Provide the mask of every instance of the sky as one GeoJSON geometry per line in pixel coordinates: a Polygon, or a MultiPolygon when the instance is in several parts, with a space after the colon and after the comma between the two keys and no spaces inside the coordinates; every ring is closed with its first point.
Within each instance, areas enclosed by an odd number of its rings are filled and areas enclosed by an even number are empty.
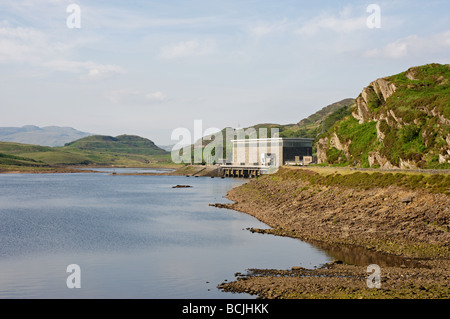
{"type": "Polygon", "coordinates": [[[236,0],[126,0],[0,0],[0,126],[67,126],[90,133],[106,135],[134,134],[148,138],[160,145],[176,144],[171,135],[176,128],[186,128],[194,133],[194,121],[201,121],[203,130],[229,127],[242,128],[261,123],[293,124],[328,105],[346,98],[355,98],[372,80],[406,71],[409,67],[432,63],[450,63],[450,4],[449,0],[423,1],[412,0],[366,1],[236,0]]]}

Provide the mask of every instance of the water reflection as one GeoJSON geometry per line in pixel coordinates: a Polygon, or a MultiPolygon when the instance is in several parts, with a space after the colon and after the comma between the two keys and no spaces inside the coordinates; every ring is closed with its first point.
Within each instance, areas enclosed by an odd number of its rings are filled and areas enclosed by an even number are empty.
{"type": "Polygon", "coordinates": [[[0,175],[0,298],[243,298],[255,298],[250,296],[234,296],[216,289],[217,284],[225,280],[234,280],[234,272],[244,272],[249,268],[267,268],[286,269],[295,265],[310,268],[332,261],[327,255],[313,246],[295,239],[253,234],[245,230],[248,226],[260,228],[267,226],[249,215],[208,205],[215,202],[230,202],[225,197],[226,192],[234,186],[242,184],[243,180],[201,178],[189,180],[190,188],[173,189],[172,185],[183,184],[187,179],[183,176],[145,176],[85,173],[81,174],[32,174],[0,175]],[[82,288],[75,290],[66,288],[66,267],[70,264],[79,264],[82,274],[82,288]]]}
{"type": "Polygon", "coordinates": [[[131,168],[109,167],[100,167],[98,168],[77,168],[80,170],[84,170],[95,171],[104,173],[108,173],[112,174],[113,173],[122,174],[151,173],[155,174],[162,173],[166,173],[174,171],[174,169],[164,168],[131,168]]]}
{"type": "Polygon", "coordinates": [[[320,242],[314,242],[313,245],[321,249],[336,260],[341,261],[346,264],[365,266],[372,264],[376,264],[382,267],[398,267],[403,266],[410,267],[414,267],[418,265],[418,263],[412,260],[402,257],[369,250],[362,247],[346,245],[339,245],[320,242]]]}

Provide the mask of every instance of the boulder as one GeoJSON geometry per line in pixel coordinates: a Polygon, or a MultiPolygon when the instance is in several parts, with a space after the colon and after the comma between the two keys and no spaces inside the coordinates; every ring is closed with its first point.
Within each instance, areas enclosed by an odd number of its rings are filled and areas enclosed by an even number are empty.
{"type": "Polygon", "coordinates": [[[401,199],[402,204],[403,203],[409,203],[413,201],[413,197],[412,195],[409,195],[404,197],[401,199]]]}

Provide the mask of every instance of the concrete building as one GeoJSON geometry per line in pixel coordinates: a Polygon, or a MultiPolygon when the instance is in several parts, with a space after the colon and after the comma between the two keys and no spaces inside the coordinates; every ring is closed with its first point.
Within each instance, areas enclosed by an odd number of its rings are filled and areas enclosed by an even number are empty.
{"type": "Polygon", "coordinates": [[[304,164],[304,162],[312,162],[312,148],[314,139],[306,138],[265,138],[263,139],[242,139],[232,140],[233,146],[233,154],[232,165],[245,166],[278,166],[294,164],[304,164]]]}
{"type": "Polygon", "coordinates": [[[265,138],[263,139],[240,139],[232,140],[233,148],[232,150],[233,154],[231,163],[226,163],[220,166],[219,175],[225,177],[255,177],[265,173],[269,173],[278,167],[284,165],[304,165],[312,162],[312,146],[314,139],[304,138],[265,138]]]}

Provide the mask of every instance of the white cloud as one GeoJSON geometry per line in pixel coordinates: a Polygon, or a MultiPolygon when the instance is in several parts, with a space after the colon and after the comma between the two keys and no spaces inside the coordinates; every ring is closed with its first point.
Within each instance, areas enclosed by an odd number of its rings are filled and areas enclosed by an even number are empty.
{"type": "Polygon", "coordinates": [[[142,4],[142,10],[136,10],[131,8],[110,6],[99,5],[94,2],[90,5],[84,4],[80,4],[82,10],[83,18],[86,22],[86,25],[92,28],[100,28],[101,30],[110,29],[123,31],[125,30],[129,31],[152,28],[154,32],[154,28],[179,28],[183,30],[187,28],[203,28],[217,22],[219,16],[198,16],[200,17],[190,16],[181,18],[170,17],[170,14],[165,17],[160,17],[152,11],[145,11],[145,6],[149,5],[152,10],[153,4],[142,4]]]}
{"type": "Polygon", "coordinates": [[[336,16],[328,14],[322,14],[316,17],[305,23],[293,32],[300,35],[312,36],[322,31],[332,31],[336,33],[350,33],[361,30],[367,29],[366,19],[368,19],[363,15],[354,17],[350,17],[346,10],[344,14],[342,11],[340,15],[336,16]]]}
{"type": "Polygon", "coordinates": [[[215,51],[215,43],[212,39],[202,40],[204,41],[193,40],[182,42],[167,46],[162,48],[160,56],[165,59],[173,59],[187,57],[196,57],[208,55],[215,51]]]}
{"type": "Polygon", "coordinates": [[[55,53],[56,50],[47,45],[47,38],[45,34],[32,28],[25,28],[21,27],[13,28],[8,26],[0,27],[0,63],[19,62],[27,62],[36,63],[42,60],[43,57],[55,53]]]}
{"type": "Polygon", "coordinates": [[[110,77],[116,74],[121,74],[125,72],[124,69],[116,65],[107,65],[99,64],[91,62],[87,62],[85,65],[85,69],[88,71],[87,76],[82,77],[84,78],[91,79],[102,79],[110,77]]]}
{"type": "Polygon", "coordinates": [[[127,89],[121,89],[117,90],[107,91],[104,95],[107,100],[115,104],[124,104],[131,105],[129,104],[139,105],[143,105],[151,103],[160,103],[166,101],[167,97],[163,93],[159,91],[153,92],[144,92],[139,90],[127,89]]]}
{"type": "MultiPolygon", "coordinates": [[[[354,1],[354,3],[343,6],[337,5],[330,8],[315,12],[311,15],[303,14],[299,14],[297,18],[292,17],[281,19],[277,21],[261,21],[253,22],[250,26],[246,28],[247,34],[253,37],[262,37],[270,35],[291,34],[295,34],[303,36],[310,36],[319,37],[325,34],[336,35],[343,35],[343,37],[349,37],[353,34],[371,30],[368,26],[368,19],[374,15],[374,12],[366,9],[370,8],[368,4],[364,4],[354,1]]],[[[383,30],[395,30],[405,23],[405,15],[396,13],[388,10],[389,6],[384,2],[380,7],[387,10],[381,12],[382,26],[383,30]]]]}
{"type": "Polygon", "coordinates": [[[373,49],[365,52],[364,56],[371,58],[378,58],[382,57],[389,58],[401,58],[406,56],[408,52],[408,43],[417,37],[408,37],[410,38],[400,40],[392,43],[387,44],[386,46],[381,49],[373,49]]]}
{"type": "Polygon", "coordinates": [[[259,38],[270,35],[276,34],[280,34],[286,32],[291,27],[287,19],[283,19],[282,21],[269,23],[267,22],[260,22],[256,24],[251,26],[248,28],[248,32],[252,37],[259,38]]]}
{"type": "Polygon", "coordinates": [[[8,23],[4,22],[0,28],[0,64],[26,64],[30,66],[41,67],[51,71],[58,71],[82,74],[85,79],[103,78],[112,74],[125,72],[122,68],[116,65],[107,65],[89,61],[79,61],[69,58],[80,43],[77,40],[73,41],[63,42],[52,39],[48,34],[33,28],[15,27],[11,27],[8,23]]]}
{"type": "Polygon", "coordinates": [[[450,30],[441,33],[423,37],[421,37],[414,35],[389,43],[381,48],[376,48],[369,50],[364,53],[364,56],[370,58],[380,58],[397,59],[409,56],[427,57],[431,54],[438,53],[446,53],[450,48],[450,30]]]}
{"type": "Polygon", "coordinates": [[[56,59],[41,63],[44,66],[52,70],[57,71],[82,74],[82,79],[96,79],[108,77],[114,74],[123,73],[124,71],[121,67],[114,65],[106,65],[100,64],[90,61],[75,61],[62,59],[56,59]]]}
{"type": "Polygon", "coordinates": [[[167,98],[166,97],[163,93],[158,91],[159,92],[149,93],[144,96],[150,101],[163,101],[167,98]]]}
{"type": "Polygon", "coordinates": [[[291,33],[306,36],[314,36],[321,32],[350,33],[367,29],[367,17],[368,15],[365,10],[360,10],[361,8],[357,10],[351,6],[347,6],[338,12],[323,12],[307,20],[289,20],[286,18],[276,22],[260,22],[253,25],[248,28],[249,35],[253,37],[262,37],[270,35],[277,35],[285,33],[291,33]]]}

